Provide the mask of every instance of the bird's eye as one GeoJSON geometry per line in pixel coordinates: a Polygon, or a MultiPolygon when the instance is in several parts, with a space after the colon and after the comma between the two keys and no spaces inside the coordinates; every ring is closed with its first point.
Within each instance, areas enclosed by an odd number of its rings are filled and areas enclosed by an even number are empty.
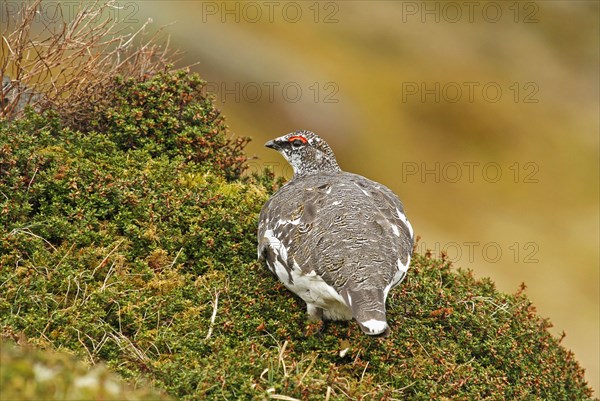
{"type": "Polygon", "coordinates": [[[298,148],[307,143],[307,139],[302,136],[293,136],[288,139],[289,143],[291,143],[292,147],[297,149],[298,148]]]}

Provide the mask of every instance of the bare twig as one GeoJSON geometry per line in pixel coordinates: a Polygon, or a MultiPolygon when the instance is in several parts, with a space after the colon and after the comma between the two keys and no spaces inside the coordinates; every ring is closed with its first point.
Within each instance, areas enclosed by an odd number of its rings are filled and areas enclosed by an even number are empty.
{"type": "Polygon", "coordinates": [[[210,324],[208,332],[206,338],[208,340],[212,334],[214,324],[216,317],[218,306],[219,291],[215,291],[215,298],[213,302],[213,310],[210,322],[210,324]]]}
{"type": "Polygon", "coordinates": [[[283,368],[284,376],[285,377],[287,378],[288,376],[287,369],[285,364],[284,357],[285,350],[288,344],[288,342],[286,339],[280,349],[280,350],[278,358],[283,368]]]}
{"type": "MultiPolygon", "coordinates": [[[[99,269],[104,266],[105,263],[108,259],[119,247],[124,241],[124,239],[123,239],[119,241],[115,246],[104,258],[96,267],[93,271],[92,274],[92,276],[94,276],[98,269],[99,269]]],[[[108,274],[107,272],[107,277],[110,273],[110,270],[108,274]]]]}
{"type": "Polygon", "coordinates": [[[28,184],[26,192],[29,192],[29,190],[33,182],[38,171],[38,168],[36,168],[28,184]]]}
{"type": "Polygon", "coordinates": [[[284,395],[278,394],[269,394],[269,398],[271,399],[287,401],[300,401],[299,399],[284,395]]]}
{"type": "Polygon", "coordinates": [[[179,251],[177,253],[170,266],[168,267],[172,269],[175,264],[179,256],[184,248],[182,246],[179,251]]]}
{"type": "Polygon", "coordinates": [[[359,383],[360,381],[361,383],[364,378],[364,376],[369,365],[369,361],[368,360],[361,375],[361,377],[359,381],[359,383]]]}
{"type": "Polygon", "coordinates": [[[51,108],[57,111],[68,122],[75,124],[99,103],[107,100],[105,95],[114,86],[116,76],[140,80],[147,76],[163,71],[176,62],[180,53],[169,49],[169,39],[164,37],[162,28],[147,38],[147,29],[152,20],[148,20],[138,29],[132,32],[126,32],[127,27],[116,20],[111,12],[117,7],[114,1],[82,2],[74,15],[68,21],[58,3],[58,21],[45,22],[40,16],[42,1],[38,0],[22,1],[18,10],[13,9],[16,3],[0,0],[0,5],[4,14],[0,58],[0,80],[2,84],[0,95],[0,118],[14,119],[21,115],[27,105],[40,110],[51,108]]]}
{"type": "Polygon", "coordinates": [[[16,234],[20,234],[20,233],[29,235],[42,240],[47,244],[55,251],[57,251],[57,250],[49,241],[42,237],[34,233],[27,227],[23,228],[16,228],[12,230],[9,234],[9,236],[12,236],[16,234]]]}
{"type": "Polygon", "coordinates": [[[298,384],[299,386],[307,375],[314,365],[317,358],[318,358],[318,354],[317,353],[311,361],[308,367],[305,371],[300,378],[298,382],[298,384]]]}

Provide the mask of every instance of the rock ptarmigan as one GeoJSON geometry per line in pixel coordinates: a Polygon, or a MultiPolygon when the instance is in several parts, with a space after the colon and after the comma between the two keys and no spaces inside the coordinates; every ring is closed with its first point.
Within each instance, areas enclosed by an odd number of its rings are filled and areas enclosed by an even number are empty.
{"type": "Polygon", "coordinates": [[[405,215],[403,205],[397,196],[385,186],[358,175],[341,170],[329,145],[317,135],[309,131],[300,130],[267,142],[265,146],[278,150],[293,167],[294,176],[267,201],[261,210],[258,227],[258,255],[285,286],[306,302],[310,320],[356,320],[363,332],[369,335],[389,335],[385,305],[389,291],[403,280],[408,270],[413,248],[413,230],[405,215]]]}

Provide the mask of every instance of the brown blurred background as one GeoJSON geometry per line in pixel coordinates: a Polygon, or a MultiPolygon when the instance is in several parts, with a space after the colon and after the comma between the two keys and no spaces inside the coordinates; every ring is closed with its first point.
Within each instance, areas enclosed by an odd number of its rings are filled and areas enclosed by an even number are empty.
{"type": "Polygon", "coordinates": [[[184,63],[198,63],[194,68],[209,82],[234,133],[254,138],[247,152],[258,157],[250,163],[253,170],[270,164],[278,175],[292,173],[279,155],[262,146],[265,141],[297,129],[313,130],[330,142],[343,168],[384,183],[400,195],[421,242],[418,248],[446,251],[456,266],[472,268],[478,276],[492,276],[501,291],[514,292],[523,281],[541,316],[551,318],[554,333],[566,332],[565,345],[573,350],[586,369],[587,378],[597,392],[599,385],[599,102],[599,3],[594,1],[498,2],[405,2],[383,1],[321,2],[256,2],[144,1],[124,11],[141,22],[152,16],[155,27],[174,22],[169,28],[173,45],[186,53],[184,63]]]}
{"type": "Polygon", "coordinates": [[[193,67],[209,82],[233,133],[254,138],[247,150],[253,156],[251,171],[270,165],[277,174],[290,176],[291,171],[278,154],[262,146],[265,141],[298,129],[311,129],[326,139],[334,149],[342,168],[384,183],[401,196],[416,233],[421,236],[419,250],[445,251],[458,267],[472,268],[478,277],[491,276],[501,291],[514,292],[523,281],[540,315],[554,322],[553,333],[567,332],[563,344],[573,350],[585,368],[587,379],[597,392],[600,387],[599,164],[599,1],[426,1],[304,1],[300,2],[138,1],[117,0],[114,16],[125,24],[138,26],[151,17],[155,28],[167,24],[173,45],[186,53],[182,64],[198,63],[193,67]]]}

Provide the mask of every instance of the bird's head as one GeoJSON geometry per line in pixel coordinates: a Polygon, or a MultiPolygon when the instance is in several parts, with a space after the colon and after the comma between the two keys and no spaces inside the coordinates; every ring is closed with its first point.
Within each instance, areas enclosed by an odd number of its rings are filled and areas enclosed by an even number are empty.
{"type": "Polygon", "coordinates": [[[327,172],[338,172],[340,170],[332,150],[328,144],[315,133],[305,130],[300,130],[288,134],[267,142],[265,146],[276,150],[281,153],[290,164],[294,171],[294,177],[300,177],[312,174],[327,172]]]}

